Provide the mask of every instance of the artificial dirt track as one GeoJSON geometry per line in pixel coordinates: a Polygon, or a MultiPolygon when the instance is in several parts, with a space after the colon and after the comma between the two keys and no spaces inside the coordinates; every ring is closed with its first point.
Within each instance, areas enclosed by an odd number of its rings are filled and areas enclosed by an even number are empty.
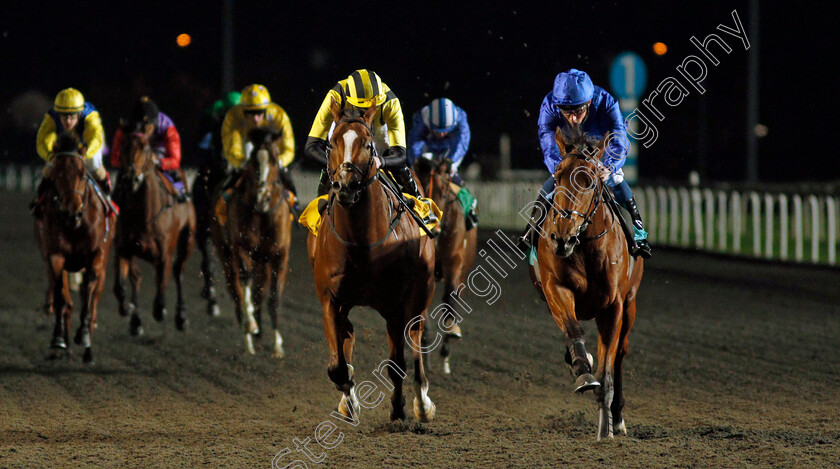
{"type": "MultiPolygon", "coordinates": [[[[524,262],[501,280],[501,298],[491,306],[469,293],[464,298],[474,309],[463,321],[464,339],[453,346],[452,375],[444,375],[436,352],[427,364],[437,415],[432,424],[417,424],[411,410],[411,372],[405,386],[407,422],[389,423],[389,399],[372,410],[362,410],[358,427],[338,422],[345,439],[336,447],[326,451],[311,440],[307,447],[324,461],[317,466],[295,450],[293,439],[309,439],[338,403],[339,395],[326,374],[327,350],[302,230],[294,230],[291,270],[281,315],[287,358],[271,359],[267,333],[256,357],[246,356],[226,291],[221,297],[222,316],[206,317],[200,294],[197,250],[189,261],[185,280],[191,325],[185,334],[174,330],[174,285],[170,284],[169,315],[162,324],[151,319],[153,272],[144,263],[141,302],[146,336],[130,338],[127,319],[118,316],[112,291],[113,271],[111,262],[93,341],[95,365],[83,366],[80,347],[73,345],[71,361],[47,361],[53,321],[40,313],[46,282],[26,207],[29,196],[4,192],[0,194],[0,445],[0,467],[271,467],[273,457],[287,447],[293,451],[274,462],[281,468],[300,458],[313,467],[839,467],[840,455],[840,271],[744,262],[661,250],[646,264],[626,368],[625,408],[628,436],[595,443],[596,413],[593,395],[575,396],[563,360],[563,336],[530,286],[524,262]]],[[[351,315],[357,335],[354,363],[359,383],[388,355],[383,321],[373,310],[358,308],[351,315]]],[[[594,323],[583,323],[594,354],[594,323]]],[[[491,233],[480,234],[479,249],[491,233]]],[[[78,326],[78,300],[72,330],[78,326]]]]}

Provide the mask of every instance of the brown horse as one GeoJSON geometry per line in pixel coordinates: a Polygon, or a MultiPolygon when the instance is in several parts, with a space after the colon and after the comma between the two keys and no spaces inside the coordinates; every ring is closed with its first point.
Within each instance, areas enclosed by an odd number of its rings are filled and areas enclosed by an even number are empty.
{"type": "Polygon", "coordinates": [[[178,290],[175,321],[178,330],[184,330],[187,323],[182,291],[182,279],[186,261],[192,251],[196,220],[195,209],[190,201],[179,203],[164,185],[163,176],[156,167],[154,156],[149,144],[150,132],[126,132],[125,149],[121,152],[120,173],[116,184],[117,202],[123,208],[118,226],[115,264],[117,272],[114,285],[114,292],[118,300],[120,316],[131,315],[130,328],[131,335],[138,336],[144,333],[137,309],[137,296],[141,280],[136,256],[153,264],[156,274],[156,294],[153,307],[153,317],[160,322],[166,315],[165,291],[169,281],[170,268],[178,290]],[[131,299],[126,307],[125,278],[130,275],[131,285],[131,299]]]}
{"type": "Polygon", "coordinates": [[[35,220],[35,228],[39,247],[46,264],[49,284],[56,321],[50,348],[67,351],[71,324],[72,306],[68,285],[68,272],[78,272],[84,269],[84,277],[79,289],[82,301],[81,322],[74,338],[75,343],[85,347],[83,358],[85,363],[93,363],[91,336],[96,323],[98,302],[105,283],[106,265],[114,235],[117,214],[107,208],[104,200],[97,193],[95,183],[87,173],[82,156],[77,151],[77,139],[73,134],[63,133],[58,138],[54,148],[52,183],[45,196],[42,215],[35,220]]]}
{"type": "Polygon", "coordinates": [[[275,142],[282,134],[258,128],[249,132],[249,138],[255,147],[251,156],[243,166],[241,175],[227,201],[224,195],[217,203],[216,215],[211,224],[214,243],[224,268],[228,288],[234,302],[237,322],[243,329],[247,353],[255,354],[252,336],[261,333],[262,302],[268,292],[268,309],[274,331],[274,358],[284,357],[283,341],[279,328],[280,299],[286,282],[293,218],[289,201],[289,193],[284,187],[280,176],[279,149],[275,142]]]}
{"type": "MultiPolygon", "coordinates": [[[[404,347],[407,336],[413,344],[415,394],[414,409],[416,418],[422,422],[431,421],[435,414],[435,407],[428,395],[428,382],[419,350],[426,311],[434,293],[434,243],[428,236],[420,236],[417,224],[403,209],[383,179],[388,176],[379,172],[374,161],[375,149],[370,127],[377,109],[374,105],[361,118],[343,119],[337,104],[333,101],[331,109],[336,126],[330,140],[328,167],[332,188],[329,201],[316,238],[310,233],[307,243],[314,274],[315,289],[322,306],[325,332],[330,351],[328,374],[342,395],[338,411],[348,418],[357,419],[360,403],[356,395],[351,363],[355,336],[348,314],[355,305],[365,305],[377,310],[386,321],[390,356],[379,368],[387,367],[391,382],[391,420],[404,419],[403,379],[406,375],[404,347]]],[[[366,381],[361,398],[369,408],[370,382],[366,381]]]]}
{"type": "Polygon", "coordinates": [[[598,144],[578,132],[567,140],[558,128],[555,137],[563,158],[555,174],[555,190],[551,207],[542,225],[537,251],[539,267],[538,274],[531,267],[538,290],[545,300],[555,321],[565,333],[567,342],[566,359],[576,379],[576,392],[594,390],[599,406],[598,438],[613,437],[613,431],[627,433],[622,414],[624,403],[622,365],[628,350],[628,336],[635,320],[637,292],[642,278],[643,261],[633,259],[628,252],[626,240],[618,219],[619,213],[608,200],[608,190],[601,178],[602,170],[599,160],[609,139],[609,134],[598,144]],[[595,319],[598,330],[597,370],[593,376],[591,355],[586,352],[583,330],[577,320],[595,319]]]}
{"type": "MultiPolygon", "coordinates": [[[[467,230],[464,210],[451,186],[451,173],[452,163],[450,159],[434,160],[418,158],[414,165],[414,169],[422,185],[424,192],[442,209],[441,230],[436,240],[436,253],[435,276],[438,281],[443,280],[444,284],[443,300],[447,301],[459,285],[463,283],[469,270],[474,265],[477,245],[477,229],[467,230]]],[[[451,338],[461,338],[460,327],[454,323],[449,327],[443,327],[445,333],[442,340],[441,355],[443,362],[444,373],[450,374],[449,358],[450,352],[449,342],[451,338]]]]}

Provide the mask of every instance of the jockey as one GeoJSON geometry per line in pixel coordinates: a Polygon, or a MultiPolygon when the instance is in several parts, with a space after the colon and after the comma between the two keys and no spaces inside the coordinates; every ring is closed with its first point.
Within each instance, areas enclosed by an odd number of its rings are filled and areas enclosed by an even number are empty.
{"type": "MultiPolygon", "coordinates": [[[[179,133],[170,117],[159,110],[155,102],[147,96],[143,96],[134,105],[127,129],[147,133],[147,126],[152,126],[151,137],[149,141],[157,161],[158,168],[168,176],[176,190],[174,194],[179,202],[185,202],[189,197],[184,184],[179,174],[181,155],[181,142],[179,133]]],[[[116,168],[120,167],[120,159],[126,137],[124,129],[122,125],[117,131],[114,137],[111,156],[111,165],[116,168]]]]}
{"type": "MultiPolygon", "coordinates": [[[[464,184],[458,170],[470,145],[470,130],[466,113],[447,98],[438,98],[414,114],[412,127],[408,135],[409,151],[409,158],[411,166],[420,157],[425,154],[430,154],[433,159],[448,158],[451,162],[451,182],[459,186],[464,184]]],[[[474,226],[477,222],[477,215],[474,208],[465,207],[468,211],[467,215],[474,226]]]]}
{"type": "MultiPolygon", "coordinates": [[[[279,174],[284,184],[288,190],[297,195],[296,189],[290,176],[288,167],[293,162],[295,145],[291,124],[288,116],[282,107],[271,101],[270,94],[264,85],[252,84],[242,90],[240,103],[232,107],[227,111],[222,126],[221,134],[224,156],[233,169],[222,190],[230,188],[238,179],[240,168],[249,157],[253,146],[248,140],[248,133],[255,128],[267,128],[281,133],[279,162],[282,169],[279,174]]],[[[297,200],[295,196],[294,210],[300,212],[297,200]]]]}
{"type": "Polygon", "coordinates": [[[231,91],[222,98],[214,102],[210,107],[206,109],[202,117],[200,133],[202,137],[198,147],[205,163],[210,162],[217,158],[224,160],[221,136],[221,127],[228,110],[234,106],[239,104],[241,100],[241,93],[238,91],[231,91]]]}
{"type": "MultiPolygon", "coordinates": [[[[625,180],[621,168],[625,162],[627,151],[627,141],[624,123],[617,101],[607,91],[594,85],[587,73],[576,69],[571,69],[556,76],[552,92],[548,93],[542,103],[538,122],[539,136],[545,164],[551,174],[539,192],[537,203],[546,203],[554,189],[554,170],[561,160],[561,155],[554,138],[555,130],[558,126],[565,129],[571,126],[580,126],[581,130],[593,137],[602,138],[608,131],[620,137],[610,139],[609,144],[602,155],[603,171],[602,178],[612,190],[617,202],[630,213],[633,223],[636,248],[631,254],[648,258],[651,254],[651,249],[646,239],[647,235],[631,189],[625,180]]],[[[520,241],[536,246],[532,241],[535,231],[531,222],[523,235],[520,241]]],[[[534,207],[534,216],[538,210],[538,206],[534,207]]],[[[535,220],[538,227],[541,220],[535,220]]]]}
{"type": "MultiPolygon", "coordinates": [[[[400,102],[396,96],[375,72],[361,69],[356,71],[329,90],[318,111],[309,134],[304,152],[307,157],[323,166],[328,164],[326,152],[329,135],[334,122],[330,107],[333,100],[338,104],[346,117],[360,117],[369,107],[376,106],[377,110],[371,129],[377,151],[378,167],[390,170],[401,187],[402,191],[419,198],[419,191],[407,165],[406,143],[404,120],[400,102]]],[[[330,188],[329,176],[326,171],[322,171],[318,191],[319,196],[327,194],[330,188]]]]}
{"type": "Polygon", "coordinates": [[[102,150],[104,139],[104,132],[99,113],[91,103],[85,102],[83,95],[77,90],[73,88],[67,88],[58,93],[54,102],[54,107],[46,113],[37,134],[36,147],[37,152],[46,162],[41,183],[38,187],[38,193],[39,199],[46,188],[45,181],[51,179],[53,148],[59,133],[66,131],[75,133],[79,139],[86,167],[93,175],[106,197],[110,196],[111,186],[109,175],[102,163],[102,150]]]}

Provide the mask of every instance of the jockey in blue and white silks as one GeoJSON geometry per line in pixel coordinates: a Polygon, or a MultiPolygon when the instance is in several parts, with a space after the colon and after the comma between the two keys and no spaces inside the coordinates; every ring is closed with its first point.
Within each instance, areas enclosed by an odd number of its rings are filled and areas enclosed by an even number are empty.
{"type": "Polygon", "coordinates": [[[553,191],[555,182],[553,174],[557,165],[562,159],[554,137],[556,128],[568,129],[572,126],[579,126],[582,131],[595,138],[601,139],[608,132],[614,133],[600,160],[609,172],[605,182],[612,190],[616,200],[620,204],[629,212],[633,221],[634,233],[637,249],[634,255],[650,256],[651,250],[646,239],[647,235],[631,189],[625,180],[621,169],[625,162],[629,144],[626,135],[624,123],[617,100],[605,90],[593,84],[588,74],[575,68],[557,75],[552,91],[547,94],[542,103],[538,123],[538,131],[545,164],[550,173],[540,192],[541,196],[548,200],[553,191]]]}
{"type": "Polygon", "coordinates": [[[413,165],[414,161],[425,153],[431,153],[433,157],[445,157],[452,161],[452,180],[455,184],[462,185],[462,179],[458,173],[458,169],[469,147],[470,141],[470,130],[466,113],[447,98],[438,98],[414,114],[412,126],[408,136],[409,154],[410,164],[413,165]]]}

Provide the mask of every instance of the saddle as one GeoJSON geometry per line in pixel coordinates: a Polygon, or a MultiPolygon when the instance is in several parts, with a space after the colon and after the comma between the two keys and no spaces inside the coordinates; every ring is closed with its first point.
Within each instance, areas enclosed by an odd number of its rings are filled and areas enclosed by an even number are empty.
{"type": "MultiPolygon", "coordinates": [[[[303,211],[298,220],[299,223],[305,227],[317,238],[323,214],[328,203],[329,194],[314,198],[303,211]]],[[[422,219],[431,219],[432,221],[426,224],[426,228],[430,231],[434,230],[442,217],[442,212],[432,200],[428,198],[422,198],[418,199],[407,193],[403,193],[407,203],[418,216],[422,219]],[[433,213],[434,217],[430,217],[433,213]]],[[[421,236],[425,236],[427,232],[418,226],[418,230],[421,236]]]]}
{"type": "Polygon", "coordinates": [[[167,191],[175,198],[177,203],[184,203],[189,200],[190,197],[186,189],[186,186],[184,182],[184,177],[181,170],[166,171],[158,168],[157,172],[162,181],[163,184],[167,191]],[[177,180],[174,178],[177,174],[177,180]]]}

